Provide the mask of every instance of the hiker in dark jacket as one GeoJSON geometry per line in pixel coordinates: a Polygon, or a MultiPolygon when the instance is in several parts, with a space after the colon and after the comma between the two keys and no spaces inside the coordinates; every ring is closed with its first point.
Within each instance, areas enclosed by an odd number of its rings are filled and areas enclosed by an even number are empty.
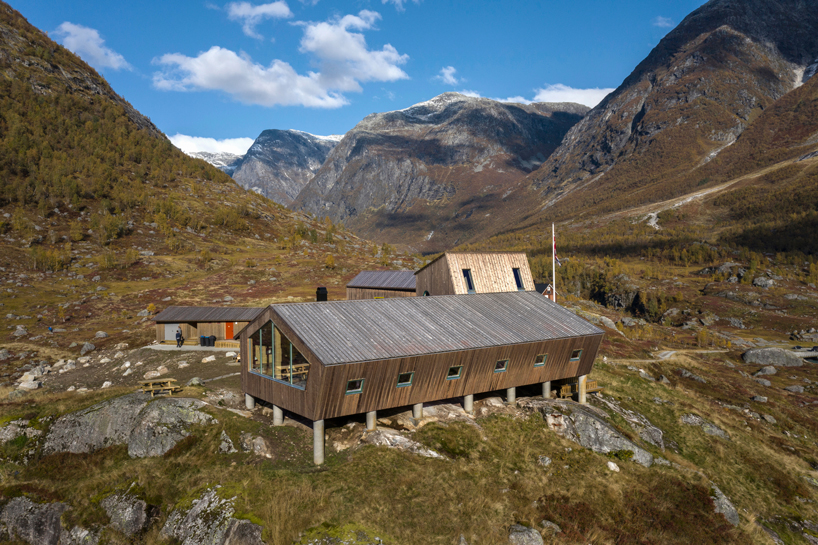
{"type": "Polygon", "coordinates": [[[176,334],[177,348],[181,348],[183,344],[184,340],[182,333],[181,327],[178,327],[176,334]]]}

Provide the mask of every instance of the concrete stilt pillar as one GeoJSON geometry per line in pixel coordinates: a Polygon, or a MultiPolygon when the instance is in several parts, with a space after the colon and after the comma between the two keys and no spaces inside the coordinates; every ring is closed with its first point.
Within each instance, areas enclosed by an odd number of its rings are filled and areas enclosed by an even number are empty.
{"type": "Polygon", "coordinates": [[[376,423],[377,415],[376,411],[371,411],[366,413],[366,431],[372,431],[376,429],[376,423]]]}
{"type": "Polygon", "coordinates": [[[273,426],[281,426],[284,420],[283,411],[280,407],[273,405],[273,426]]]}
{"type": "Polygon", "coordinates": [[[551,397],[551,381],[547,381],[542,383],[542,397],[545,399],[550,399],[551,397]]]}
{"type": "Polygon", "coordinates": [[[463,408],[466,413],[471,414],[474,412],[473,407],[474,396],[471,394],[464,396],[463,408]]]}
{"type": "Polygon", "coordinates": [[[419,403],[414,405],[413,406],[412,411],[414,419],[418,419],[423,418],[423,403],[419,403]]]}
{"type": "Polygon", "coordinates": [[[248,394],[245,394],[245,404],[247,409],[250,410],[254,409],[255,405],[255,399],[252,395],[248,394]]]}
{"type": "Polygon", "coordinates": [[[507,389],[507,404],[512,405],[516,403],[516,390],[515,386],[507,389]]]}
{"type": "Polygon", "coordinates": [[[581,404],[587,404],[586,385],[587,375],[583,375],[578,378],[578,402],[581,404]]]}
{"type": "Polygon", "coordinates": [[[318,420],[313,422],[314,442],[314,465],[320,465],[324,463],[324,446],[325,442],[324,429],[324,420],[318,420]]]}

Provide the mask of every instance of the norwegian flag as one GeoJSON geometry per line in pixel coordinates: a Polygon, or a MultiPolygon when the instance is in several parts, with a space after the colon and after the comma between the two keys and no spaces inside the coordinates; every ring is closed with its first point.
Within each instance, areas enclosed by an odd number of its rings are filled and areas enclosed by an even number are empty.
{"type": "Polygon", "coordinates": [[[557,255],[556,248],[556,237],[554,234],[553,239],[553,255],[556,262],[560,267],[562,266],[561,262],[558,257],[557,255]]]}

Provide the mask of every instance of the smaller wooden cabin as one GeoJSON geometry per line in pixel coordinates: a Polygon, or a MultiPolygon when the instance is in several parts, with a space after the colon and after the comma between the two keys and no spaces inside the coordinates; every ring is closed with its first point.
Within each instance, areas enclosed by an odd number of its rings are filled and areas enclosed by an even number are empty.
{"type": "Polygon", "coordinates": [[[496,252],[476,253],[446,252],[416,272],[416,294],[420,296],[455,295],[525,291],[535,291],[535,286],[526,253],[502,253],[496,252]]]}
{"type": "Polygon", "coordinates": [[[174,344],[176,340],[176,329],[181,326],[185,344],[198,345],[200,336],[215,336],[217,341],[233,341],[233,337],[265,309],[253,307],[204,307],[172,306],[157,314],[154,319],[156,326],[156,342],[174,344]]]}
{"type": "Polygon", "coordinates": [[[416,280],[414,271],[400,271],[389,270],[385,271],[361,271],[346,287],[347,300],[357,300],[381,298],[412,297],[416,295],[416,280]]]}

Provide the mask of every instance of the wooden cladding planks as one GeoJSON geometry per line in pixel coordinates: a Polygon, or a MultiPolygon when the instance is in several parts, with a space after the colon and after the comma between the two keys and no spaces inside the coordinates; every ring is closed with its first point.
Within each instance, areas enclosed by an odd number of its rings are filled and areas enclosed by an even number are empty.
{"type": "Polygon", "coordinates": [[[439,295],[455,294],[454,288],[445,256],[436,260],[428,265],[416,274],[416,294],[420,296],[427,292],[432,296],[439,295]]]}
{"type": "Polygon", "coordinates": [[[355,288],[346,287],[347,300],[359,300],[381,298],[408,297],[413,297],[416,295],[415,291],[394,290],[382,289],[355,288]]]}
{"type": "Polygon", "coordinates": [[[535,288],[527,257],[524,253],[466,253],[448,252],[416,273],[416,293],[421,296],[426,290],[431,295],[467,295],[468,291],[463,278],[463,269],[470,270],[476,293],[490,293],[518,291],[512,270],[515,268],[519,269],[524,290],[532,292],[535,288]]]}

